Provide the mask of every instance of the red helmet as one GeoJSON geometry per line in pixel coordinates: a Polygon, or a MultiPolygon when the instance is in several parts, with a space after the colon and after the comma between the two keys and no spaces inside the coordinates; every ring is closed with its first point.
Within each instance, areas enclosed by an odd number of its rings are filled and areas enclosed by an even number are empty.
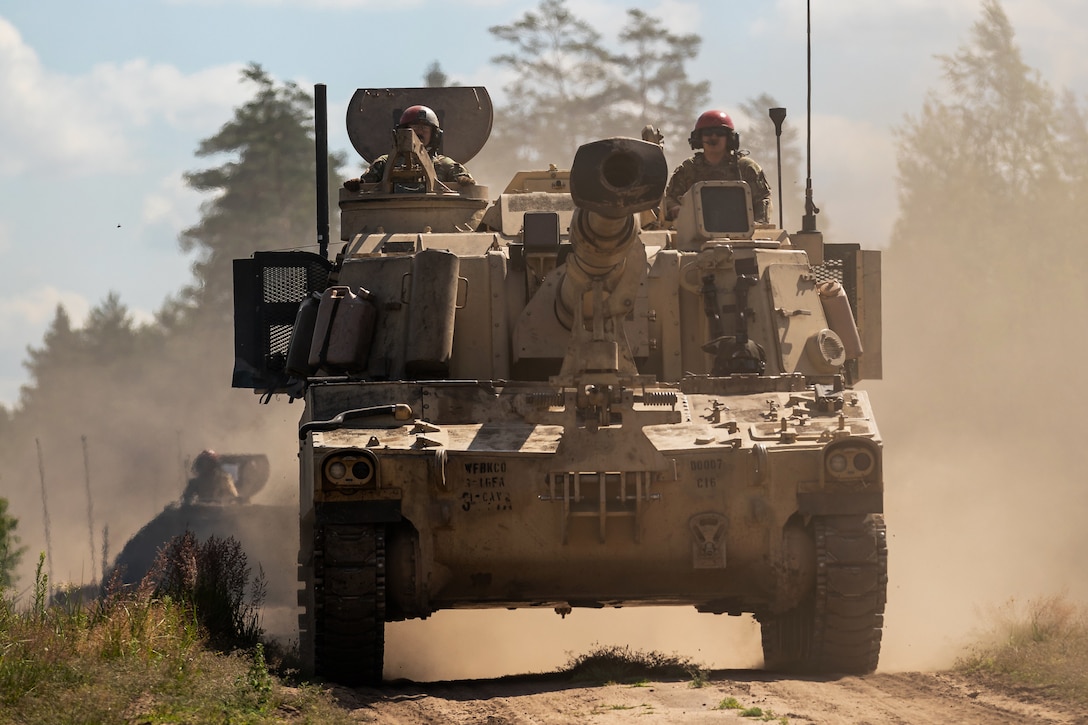
{"type": "Polygon", "coordinates": [[[413,125],[421,124],[430,126],[432,129],[430,141],[426,147],[433,152],[438,149],[442,133],[437,114],[429,107],[422,105],[413,105],[404,110],[397,125],[398,128],[407,128],[413,125]]]}
{"type": "Polygon", "coordinates": [[[194,471],[199,474],[212,471],[220,464],[220,457],[214,450],[206,449],[196,456],[192,466],[194,471]]]}
{"type": "Polygon", "coordinates": [[[432,109],[426,106],[420,105],[413,105],[406,109],[401,115],[398,126],[404,128],[417,124],[423,124],[432,126],[436,130],[440,128],[438,117],[432,109]]]}
{"type": "Polygon", "coordinates": [[[689,137],[689,143],[692,149],[699,149],[703,148],[701,133],[704,129],[713,128],[723,128],[727,130],[727,146],[731,149],[735,150],[739,143],[734,124],[730,116],[724,111],[712,109],[704,112],[699,116],[689,137]]]}
{"type": "Polygon", "coordinates": [[[735,130],[734,124],[731,118],[726,112],[719,110],[709,110],[700,115],[695,124],[694,130],[699,131],[706,128],[723,126],[731,130],[735,130]]]}

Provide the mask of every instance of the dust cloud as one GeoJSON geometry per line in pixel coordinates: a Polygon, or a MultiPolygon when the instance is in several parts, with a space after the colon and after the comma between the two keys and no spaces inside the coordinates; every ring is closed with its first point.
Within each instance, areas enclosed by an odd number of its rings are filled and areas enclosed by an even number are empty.
{"type": "MultiPolygon", "coordinates": [[[[1077,603],[1088,602],[1088,529],[1081,520],[1088,507],[1081,415],[1088,406],[1088,379],[1079,368],[1088,351],[1082,316],[1087,306],[1081,272],[1088,267],[1088,250],[1067,243],[1054,252],[1061,231],[1008,245],[972,239],[972,253],[950,254],[935,244],[885,251],[883,261],[883,380],[859,384],[871,396],[885,445],[885,511],[889,536],[889,590],[881,668],[886,671],[948,667],[985,622],[984,613],[1012,598],[1021,600],[1064,593],[1077,603]]],[[[0,494],[8,499],[27,553],[18,573],[22,597],[32,586],[37,553],[46,550],[35,440],[42,445],[51,530],[54,582],[88,583],[96,577],[102,553],[90,550],[81,436],[87,436],[96,547],[102,547],[102,527],[108,524],[111,558],[131,535],[181,494],[188,474],[185,462],[205,447],[231,453],[264,453],[272,460],[272,479],[254,503],[297,506],[296,424],[302,407],[279,401],[260,407],[251,392],[229,390],[231,342],[220,339],[211,349],[168,349],[110,384],[76,371],[49,391],[49,404],[4,444],[0,494]]],[[[752,619],[699,614],[690,608],[576,610],[564,620],[549,610],[439,612],[429,620],[388,624],[386,677],[426,680],[553,670],[598,644],[679,654],[711,668],[760,666],[759,629],[752,619]]],[[[291,612],[276,611],[266,623],[290,636],[291,612]]],[[[293,583],[296,571],[290,566],[267,572],[293,583]]],[[[295,532],[269,531],[269,539],[296,541],[295,532]]]]}
{"type": "MultiPolygon", "coordinates": [[[[205,447],[224,453],[263,453],[269,456],[272,471],[268,484],[253,500],[254,505],[297,507],[297,450],[293,444],[301,405],[258,405],[256,394],[229,388],[233,357],[232,341],[227,335],[211,337],[195,334],[166,342],[160,349],[85,370],[74,366],[53,378],[35,395],[34,404],[19,412],[12,437],[3,442],[0,494],[10,501],[10,513],[19,520],[16,532],[26,550],[17,573],[16,594],[24,601],[33,597],[34,573],[40,553],[48,553],[46,568],[52,587],[88,585],[102,578],[104,544],[109,565],[134,533],[180,497],[191,473],[189,463],[205,447]],[[49,533],[47,546],[45,511],[47,507],[49,533]],[[42,502],[42,478],[47,506],[42,502]]],[[[261,531],[272,550],[286,538],[282,531],[261,531]]],[[[250,555],[251,568],[256,572],[261,556],[250,555]]],[[[293,555],[287,576],[295,577],[293,555]]]]}
{"type": "Polygon", "coordinates": [[[889,594],[881,669],[894,670],[947,666],[991,623],[985,614],[1012,598],[1020,602],[1060,594],[1081,605],[1088,601],[1088,532],[1082,520],[1088,501],[1079,416],[1088,402],[1088,385],[1077,366],[1088,351],[1088,340],[1083,333],[1084,289],[1077,270],[1084,270],[1088,254],[1074,248],[1064,255],[1041,224],[1038,237],[1009,244],[975,242],[979,263],[972,266],[932,245],[928,250],[889,251],[884,254],[884,381],[869,386],[885,443],[886,516],[889,534],[889,594]]]}
{"type": "MultiPolygon", "coordinates": [[[[1006,244],[974,240],[975,250],[949,255],[938,240],[883,254],[883,380],[863,382],[856,387],[869,392],[885,444],[885,510],[889,539],[889,585],[880,671],[946,668],[992,624],[989,614],[1010,600],[1022,602],[1058,594],[1082,605],[1088,602],[1088,529],[1081,520],[1088,509],[1088,474],[1084,474],[1081,414],[1088,406],[1088,382],[1077,365],[1088,355],[1088,340],[1080,317],[1088,306],[1078,270],[1088,269],[1088,250],[1048,251],[1045,240],[1055,238],[1041,231],[1039,238],[1006,244]]],[[[387,627],[387,676],[428,680],[553,670],[599,643],[676,653],[711,667],[761,667],[758,626],[752,619],[703,616],[690,608],[576,610],[564,621],[551,612],[440,612],[429,621],[398,623],[387,627]]]]}
{"type": "Polygon", "coordinates": [[[586,654],[597,646],[625,646],[634,651],[654,651],[689,658],[692,663],[715,668],[752,668],[761,666],[759,625],[750,616],[738,617],[697,613],[693,608],[638,607],[618,609],[576,609],[564,619],[551,610],[478,610],[438,612],[427,620],[387,624],[385,677],[422,681],[496,677],[514,673],[552,672],[568,663],[573,656],[586,654]]]}

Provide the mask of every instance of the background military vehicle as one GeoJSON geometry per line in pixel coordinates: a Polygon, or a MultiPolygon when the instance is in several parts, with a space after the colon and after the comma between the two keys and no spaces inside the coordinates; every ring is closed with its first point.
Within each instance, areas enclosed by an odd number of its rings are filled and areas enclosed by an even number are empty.
{"type": "MultiPolygon", "coordinates": [[[[274,572],[293,565],[296,546],[286,542],[281,532],[295,530],[298,511],[292,506],[251,502],[268,484],[270,473],[269,459],[263,454],[215,454],[215,463],[222,473],[230,476],[238,495],[234,500],[206,501],[181,495],[178,500],[170,503],[126,542],[112,564],[124,584],[137,584],[152,567],[158,554],[172,539],[190,530],[201,543],[212,536],[222,539],[232,537],[239,542],[255,577],[261,567],[266,572],[274,572]]],[[[282,607],[295,601],[294,587],[284,577],[268,575],[266,604],[282,607]]],[[[210,452],[206,451],[197,456],[198,460],[210,452]]]]}
{"type": "MultiPolygon", "coordinates": [[[[234,384],[264,393],[286,392],[306,399],[300,426],[300,647],[319,674],[350,684],[382,680],[385,622],[426,617],[439,609],[548,607],[564,615],[579,607],[686,605],[707,613],[754,614],[761,624],[766,666],[786,671],[869,672],[877,666],[887,579],[880,435],[867,397],[855,384],[880,375],[879,253],[753,222],[750,191],[743,182],[701,182],[689,191],[674,229],[659,228],[650,211],[659,205],[669,172],[659,145],[629,138],[608,138],[578,147],[571,168],[519,173],[493,201],[483,187],[449,188],[435,180],[411,131],[389,132],[404,107],[423,103],[437,111],[445,131],[446,153],[465,163],[483,144],[491,125],[491,105],[484,88],[359,89],[346,112],[349,135],[364,159],[388,150],[401,161],[399,175],[340,194],[342,250],[332,262],[316,253],[262,253],[235,262],[237,358],[234,384]],[[398,192],[397,180],[419,180],[423,191],[398,192]]],[[[318,86],[318,159],[323,157],[323,86],[318,86]]]]}

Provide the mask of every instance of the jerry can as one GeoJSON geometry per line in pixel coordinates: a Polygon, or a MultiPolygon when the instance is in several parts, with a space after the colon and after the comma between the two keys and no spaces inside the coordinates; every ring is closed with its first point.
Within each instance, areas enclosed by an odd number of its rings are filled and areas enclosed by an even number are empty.
{"type": "Polygon", "coordinates": [[[365,369],[376,322],[377,308],[372,299],[372,293],[359,286],[355,291],[345,286],[334,286],[325,290],[318,306],[307,364],[314,368],[351,372],[365,369]]]}

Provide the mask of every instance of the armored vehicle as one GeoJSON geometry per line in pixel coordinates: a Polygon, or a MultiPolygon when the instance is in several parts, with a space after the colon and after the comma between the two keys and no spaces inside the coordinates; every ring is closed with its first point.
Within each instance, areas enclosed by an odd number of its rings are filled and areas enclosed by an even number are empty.
{"type": "MultiPolygon", "coordinates": [[[[229,500],[210,501],[184,494],[176,501],[170,503],[127,541],[114,560],[111,569],[116,570],[123,584],[137,584],[152,569],[159,552],[173,539],[190,530],[200,542],[213,536],[223,539],[231,536],[239,542],[255,576],[261,567],[266,572],[275,572],[292,563],[295,548],[286,545],[282,536],[274,533],[295,527],[296,512],[293,507],[251,502],[252,498],[265,489],[271,472],[269,460],[265,454],[215,454],[215,466],[232,481],[238,495],[229,500]]],[[[267,604],[283,608],[296,599],[289,576],[268,576],[267,581],[267,604]]],[[[198,462],[206,458],[209,450],[195,457],[198,462]]]]}
{"type": "Polygon", "coordinates": [[[631,138],[607,138],[577,147],[570,168],[518,173],[494,199],[482,186],[452,187],[437,180],[426,150],[408,129],[391,130],[403,109],[425,103],[441,118],[446,153],[463,162],[472,158],[490,132],[493,110],[485,88],[359,89],[346,112],[349,137],[364,159],[390,153],[383,179],[339,190],[342,249],[331,262],[315,252],[261,253],[236,262],[236,386],[305,398],[299,433],[301,471],[300,646],[317,673],[345,683],[381,682],[385,624],[455,608],[555,608],[685,605],[711,614],[754,614],[761,624],[766,667],[786,671],[869,673],[877,666],[886,589],[886,548],[882,509],[882,443],[867,396],[855,384],[880,375],[880,253],[754,223],[750,191],[744,181],[699,182],[688,193],[672,229],[654,221],[669,172],[659,144],[631,138]]]}

